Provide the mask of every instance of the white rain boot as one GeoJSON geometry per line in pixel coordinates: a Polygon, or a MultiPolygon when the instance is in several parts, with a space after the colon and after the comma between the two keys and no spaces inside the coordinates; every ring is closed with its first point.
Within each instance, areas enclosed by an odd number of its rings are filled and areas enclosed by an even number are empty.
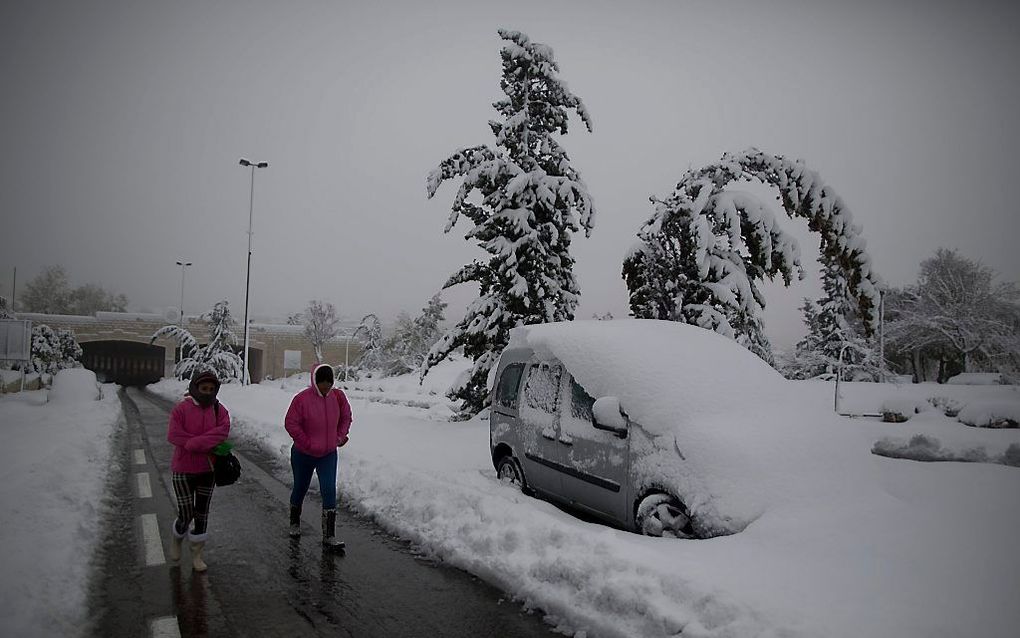
{"type": "Polygon", "coordinates": [[[171,534],[171,542],[169,554],[169,559],[171,563],[178,563],[181,557],[182,543],[187,531],[180,533],[177,532],[177,522],[176,519],[172,525],[171,534]]]}
{"type": "Polygon", "coordinates": [[[202,534],[190,534],[189,536],[193,570],[196,572],[202,572],[206,571],[208,567],[203,558],[204,549],[208,535],[207,532],[202,534]]]}

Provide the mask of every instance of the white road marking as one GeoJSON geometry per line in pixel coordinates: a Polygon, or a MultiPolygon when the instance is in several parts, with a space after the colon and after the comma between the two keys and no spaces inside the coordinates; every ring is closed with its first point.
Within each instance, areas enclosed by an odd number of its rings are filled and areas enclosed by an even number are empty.
{"type": "Polygon", "coordinates": [[[150,633],[153,638],[180,638],[181,635],[179,629],[178,621],[176,617],[162,617],[154,619],[150,622],[150,633]]]}
{"type": "Polygon", "coordinates": [[[142,472],[140,473],[136,473],[137,489],[138,497],[143,499],[152,497],[152,492],[148,472],[142,472]]]}
{"type": "Polygon", "coordinates": [[[142,514],[141,519],[143,541],[145,553],[145,562],[146,566],[160,565],[165,564],[165,558],[162,545],[157,518],[155,514],[142,514]]]}
{"type": "Polygon", "coordinates": [[[139,465],[144,465],[146,462],[145,453],[143,449],[135,449],[134,452],[134,464],[139,465]]]}

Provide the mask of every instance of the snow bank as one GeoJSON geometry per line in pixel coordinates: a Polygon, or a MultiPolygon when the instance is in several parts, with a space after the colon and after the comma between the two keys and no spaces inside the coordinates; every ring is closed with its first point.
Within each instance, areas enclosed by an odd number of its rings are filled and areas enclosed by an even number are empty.
{"type": "Polygon", "coordinates": [[[1017,428],[1020,423],[1020,400],[1014,401],[982,402],[969,404],[961,410],[958,415],[959,421],[969,426],[995,428],[1017,428]]]}
{"type": "Polygon", "coordinates": [[[74,392],[68,392],[58,401],[46,403],[46,391],[26,392],[0,398],[0,425],[5,444],[0,447],[0,502],[5,513],[0,528],[0,616],[5,636],[77,636],[86,620],[86,587],[90,560],[98,540],[101,505],[106,476],[109,471],[110,438],[121,413],[114,386],[109,386],[102,400],[73,400],[74,392]]]}
{"type": "Polygon", "coordinates": [[[94,372],[83,368],[72,368],[58,371],[53,380],[49,395],[49,400],[60,403],[70,403],[99,400],[103,395],[94,372]]]}
{"type": "Polygon", "coordinates": [[[997,385],[1003,383],[1003,378],[1001,373],[962,373],[945,380],[948,385],[997,385]]]}

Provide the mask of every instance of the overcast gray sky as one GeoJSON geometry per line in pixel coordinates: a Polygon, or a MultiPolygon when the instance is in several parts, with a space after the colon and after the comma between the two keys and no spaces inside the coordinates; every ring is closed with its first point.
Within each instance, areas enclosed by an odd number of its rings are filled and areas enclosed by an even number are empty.
{"type": "MultiPolygon", "coordinates": [[[[7,0],[0,5],[0,140],[0,294],[9,294],[14,266],[20,286],[48,264],[63,263],[75,285],[92,282],[129,296],[133,309],[159,310],[178,304],[181,257],[196,263],[187,272],[185,309],[195,313],[226,297],[239,317],[243,309],[250,173],[236,164],[241,156],[272,164],[255,174],[252,315],[284,317],[315,297],[331,301],[348,317],[416,312],[456,268],[482,252],[462,239],[467,225],[442,234],[455,187],[447,184],[431,202],[425,199],[425,175],[456,148],[494,141],[486,125],[499,94],[499,27],[519,29],[554,48],[564,78],[591,111],[596,131],[588,135],[576,120],[563,142],[591,191],[599,213],[592,237],[573,242],[582,297],[578,318],[607,311],[625,317],[628,297],[620,273],[622,259],[651,208],[648,196],[668,194],[685,170],[749,146],[806,160],[843,198],[862,227],[878,273],[893,286],[914,280],[919,262],[940,246],[954,247],[1014,280],[1020,279],[1018,206],[1013,196],[1020,131],[1017,120],[1018,3],[897,1],[483,2],[119,2],[7,0]]],[[[787,291],[769,288],[766,326],[777,345],[786,346],[802,332],[796,308],[803,296],[818,296],[816,249],[802,223],[790,223],[801,239],[810,277],[787,291]]],[[[474,291],[447,292],[453,319],[474,291]]]]}

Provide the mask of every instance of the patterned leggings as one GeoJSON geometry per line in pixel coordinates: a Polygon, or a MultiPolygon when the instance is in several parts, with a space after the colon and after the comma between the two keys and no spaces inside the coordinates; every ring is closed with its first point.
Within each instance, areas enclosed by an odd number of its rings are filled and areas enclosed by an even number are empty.
{"type": "Polygon", "coordinates": [[[172,483],[176,498],[178,516],[175,522],[175,530],[178,535],[183,535],[187,530],[190,523],[194,520],[193,536],[201,536],[206,534],[209,512],[214,485],[214,476],[213,472],[195,474],[172,473],[172,483]]]}

